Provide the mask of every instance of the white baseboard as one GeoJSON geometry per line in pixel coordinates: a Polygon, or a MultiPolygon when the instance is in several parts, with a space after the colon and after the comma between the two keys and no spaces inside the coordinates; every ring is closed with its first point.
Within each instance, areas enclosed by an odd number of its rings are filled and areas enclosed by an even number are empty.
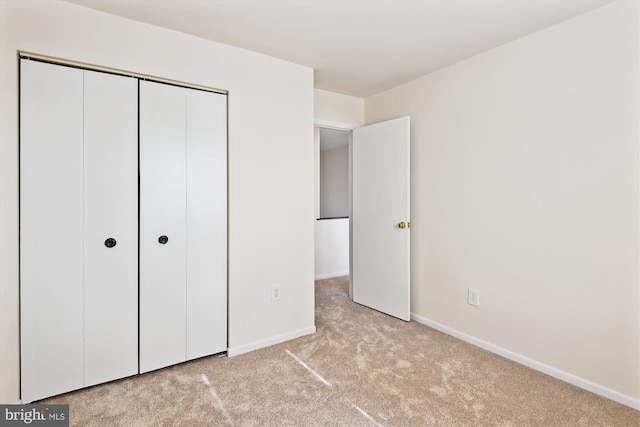
{"type": "Polygon", "coordinates": [[[227,355],[231,357],[239,355],[277,344],[297,338],[307,335],[312,334],[316,332],[316,326],[311,327],[276,336],[266,339],[238,346],[228,348],[227,355]]]}
{"type": "Polygon", "coordinates": [[[332,273],[317,275],[315,276],[315,280],[320,280],[338,277],[347,276],[349,275],[349,272],[347,270],[346,272],[332,273]]]}
{"type": "Polygon", "coordinates": [[[632,408],[640,410],[640,399],[629,396],[603,386],[594,383],[585,379],[553,367],[501,347],[495,345],[423,317],[411,313],[411,319],[422,324],[496,354],[553,377],[632,408]]]}

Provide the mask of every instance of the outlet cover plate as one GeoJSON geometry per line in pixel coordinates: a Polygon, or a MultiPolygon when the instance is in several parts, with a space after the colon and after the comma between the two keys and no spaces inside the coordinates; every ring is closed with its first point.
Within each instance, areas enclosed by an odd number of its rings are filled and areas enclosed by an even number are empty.
{"type": "Polygon", "coordinates": [[[278,285],[272,285],[271,288],[271,301],[279,301],[280,299],[280,286],[278,285]]]}
{"type": "Polygon", "coordinates": [[[472,288],[468,288],[468,304],[478,307],[480,306],[480,291],[476,289],[472,288]]]}

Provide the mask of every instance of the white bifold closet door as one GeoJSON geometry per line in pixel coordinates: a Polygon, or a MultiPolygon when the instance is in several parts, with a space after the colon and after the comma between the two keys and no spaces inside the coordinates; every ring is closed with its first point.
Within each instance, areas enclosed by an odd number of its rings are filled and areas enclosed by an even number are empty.
{"type": "Polygon", "coordinates": [[[137,79],[98,72],[84,71],[84,263],[84,303],[85,387],[138,373],[138,187],[138,160],[137,79]],[[114,246],[109,249],[107,239],[113,239],[114,246]]]}
{"type": "Polygon", "coordinates": [[[137,103],[137,83],[135,79],[21,59],[20,100],[20,258],[21,302],[21,396],[24,403],[137,373],[137,103]],[[106,247],[107,239],[114,239],[116,246],[106,247]]]}
{"type": "Polygon", "coordinates": [[[226,95],[147,81],[140,81],[140,340],[140,372],[146,372],[195,358],[226,351],[227,295],[227,270],[226,95]]]}

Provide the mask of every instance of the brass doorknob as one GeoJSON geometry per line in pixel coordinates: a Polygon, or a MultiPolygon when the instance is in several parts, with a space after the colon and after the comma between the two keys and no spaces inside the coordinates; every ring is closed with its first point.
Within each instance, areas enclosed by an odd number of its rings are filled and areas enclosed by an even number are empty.
{"type": "Polygon", "coordinates": [[[401,229],[405,229],[406,228],[406,224],[403,220],[402,222],[398,223],[398,227],[401,229]]]}

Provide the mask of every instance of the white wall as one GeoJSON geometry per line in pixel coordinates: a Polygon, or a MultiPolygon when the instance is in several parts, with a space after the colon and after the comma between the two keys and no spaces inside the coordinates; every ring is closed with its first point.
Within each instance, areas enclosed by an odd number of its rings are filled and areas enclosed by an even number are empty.
{"type": "Polygon", "coordinates": [[[415,318],[470,339],[617,400],[638,408],[640,400],[640,303],[638,234],[639,230],[639,133],[638,2],[623,1],[611,4],[366,99],[365,114],[367,124],[409,114],[412,120],[412,289],[412,310],[415,318]],[[465,302],[468,286],[481,290],[481,306],[476,309],[465,302]]]}
{"type": "Polygon", "coordinates": [[[364,99],[336,93],[317,89],[314,89],[314,117],[316,125],[323,126],[336,127],[346,129],[351,129],[364,125],[364,99]]]}
{"type": "Polygon", "coordinates": [[[21,50],[228,90],[229,100],[229,353],[236,354],[314,331],[314,227],[313,74],[311,69],[195,37],[112,16],[60,1],[4,1],[0,2],[0,181],[0,235],[0,402],[16,403],[19,394],[18,255],[18,79],[17,51],[21,50]],[[281,301],[270,303],[271,284],[281,285],[281,301]]]}
{"type": "Polygon", "coordinates": [[[320,220],[316,221],[315,236],[316,240],[315,245],[315,280],[349,275],[349,219],[344,218],[342,219],[334,219],[320,220]]]}
{"type": "Polygon", "coordinates": [[[349,193],[348,189],[349,175],[349,149],[348,145],[320,151],[320,212],[321,218],[344,217],[349,215],[349,193]]]}

